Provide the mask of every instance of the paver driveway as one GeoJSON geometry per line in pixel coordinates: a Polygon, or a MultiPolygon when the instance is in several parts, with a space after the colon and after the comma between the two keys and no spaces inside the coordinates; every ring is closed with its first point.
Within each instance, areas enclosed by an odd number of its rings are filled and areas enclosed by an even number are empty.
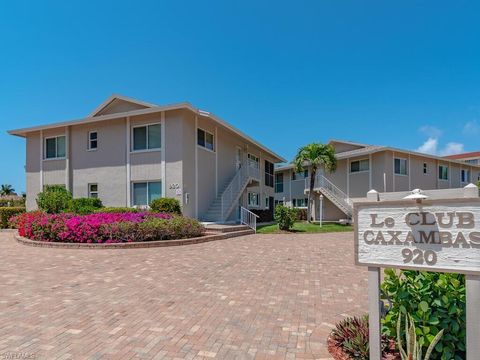
{"type": "Polygon", "coordinates": [[[334,323],[346,315],[362,314],[366,309],[366,270],[353,265],[353,237],[351,233],[312,235],[254,235],[195,245],[164,248],[109,250],[88,250],[33,248],[16,243],[11,234],[0,233],[0,357],[34,355],[36,359],[93,359],[168,358],[195,359],[206,358],[229,359],[261,359],[328,358],[326,338],[334,323]]]}

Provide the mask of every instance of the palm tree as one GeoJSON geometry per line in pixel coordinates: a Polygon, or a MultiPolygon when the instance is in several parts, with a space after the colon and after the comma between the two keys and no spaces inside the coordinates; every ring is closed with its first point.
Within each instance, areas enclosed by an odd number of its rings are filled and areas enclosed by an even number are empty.
{"type": "Polygon", "coordinates": [[[7,184],[4,184],[0,186],[0,194],[1,196],[5,196],[14,194],[14,189],[11,185],[7,184]]]}
{"type": "Polygon", "coordinates": [[[334,172],[337,166],[337,162],[334,146],[317,143],[311,143],[299,149],[293,161],[296,172],[302,172],[305,166],[310,166],[310,183],[308,196],[307,215],[308,222],[311,222],[312,205],[314,184],[315,179],[318,168],[323,166],[327,172],[334,172]]]}

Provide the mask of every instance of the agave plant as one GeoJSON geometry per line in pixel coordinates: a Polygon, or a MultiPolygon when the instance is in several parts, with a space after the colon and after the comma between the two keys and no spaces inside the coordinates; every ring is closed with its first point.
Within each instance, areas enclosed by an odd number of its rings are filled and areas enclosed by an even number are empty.
{"type": "Polygon", "coordinates": [[[400,353],[402,360],[429,360],[429,359],[434,348],[439,341],[443,335],[444,330],[443,329],[435,336],[427,350],[424,358],[422,358],[422,349],[421,345],[417,342],[415,325],[410,315],[405,315],[405,329],[406,347],[404,350],[403,346],[401,332],[401,315],[399,315],[397,322],[397,343],[400,353]]]}

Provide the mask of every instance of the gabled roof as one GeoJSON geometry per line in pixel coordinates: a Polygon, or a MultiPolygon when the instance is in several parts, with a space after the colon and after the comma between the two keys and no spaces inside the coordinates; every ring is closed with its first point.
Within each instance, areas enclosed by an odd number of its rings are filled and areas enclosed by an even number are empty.
{"type": "Polygon", "coordinates": [[[480,158],[480,151],[475,151],[477,152],[470,152],[457,154],[446,156],[445,157],[445,158],[450,159],[456,159],[460,160],[461,159],[480,158]]]}
{"type": "Polygon", "coordinates": [[[24,137],[30,132],[83,124],[92,123],[133,116],[156,113],[166,111],[183,109],[191,111],[200,116],[209,118],[218,124],[257,146],[266,153],[281,162],[288,161],[241,131],[223,120],[212,113],[195,108],[193,105],[187,102],[161,106],[151,104],[143,102],[120,95],[112,95],[105,101],[86,118],[54,123],[50,124],[12,130],[8,131],[9,134],[17,136],[24,137]],[[103,115],[99,114],[106,107],[116,99],[134,104],[141,105],[146,108],[143,108],[117,113],[103,115]]]}
{"type": "Polygon", "coordinates": [[[96,108],[87,116],[91,117],[98,116],[104,111],[109,108],[112,104],[121,102],[132,105],[132,109],[141,109],[157,107],[157,105],[138,100],[133,98],[117,94],[113,94],[109,97],[96,108]]]}
{"type": "MultiPolygon", "coordinates": [[[[338,153],[336,155],[337,160],[347,159],[353,157],[366,156],[375,153],[383,151],[391,151],[397,153],[409,154],[415,156],[433,159],[442,161],[446,162],[450,162],[460,164],[465,166],[465,162],[458,160],[454,158],[437,156],[408,150],[385,146],[370,145],[351,142],[350,141],[334,140],[330,140],[327,144],[336,143],[344,143],[352,145],[361,146],[361,148],[338,153]]],[[[294,166],[291,162],[290,164],[282,165],[275,168],[275,171],[280,171],[294,168],[294,166]]],[[[480,165],[468,164],[470,166],[480,168],[480,165]]]]}

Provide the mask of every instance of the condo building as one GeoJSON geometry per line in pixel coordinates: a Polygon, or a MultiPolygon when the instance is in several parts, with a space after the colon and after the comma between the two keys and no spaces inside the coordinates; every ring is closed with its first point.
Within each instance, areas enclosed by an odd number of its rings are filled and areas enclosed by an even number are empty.
{"type": "MultiPolygon", "coordinates": [[[[480,163],[474,163],[471,158],[467,156],[466,161],[453,157],[446,158],[385,146],[378,146],[339,140],[332,140],[328,143],[336,149],[337,167],[336,172],[330,173],[321,168],[317,172],[314,185],[313,208],[313,218],[318,221],[322,213],[322,220],[333,221],[352,218],[353,202],[365,200],[367,192],[372,189],[381,192],[407,192],[418,188],[424,190],[461,188],[480,179],[480,163]]],[[[309,166],[299,173],[295,172],[294,164],[290,164],[275,167],[275,203],[298,208],[307,208],[307,198],[310,186],[309,166]]]]}
{"type": "Polygon", "coordinates": [[[161,197],[170,197],[178,199],[185,215],[206,221],[221,222],[238,220],[240,208],[273,210],[274,198],[274,164],[287,161],[274,152],[211,113],[197,109],[188,103],[160,106],[119,95],[112,95],[85,118],[8,131],[10,134],[26,138],[26,205],[28,210],[37,209],[36,198],[46,185],[62,185],[72,192],[74,197],[99,197],[104,205],[117,207],[146,206],[154,199],[161,197]]]}

